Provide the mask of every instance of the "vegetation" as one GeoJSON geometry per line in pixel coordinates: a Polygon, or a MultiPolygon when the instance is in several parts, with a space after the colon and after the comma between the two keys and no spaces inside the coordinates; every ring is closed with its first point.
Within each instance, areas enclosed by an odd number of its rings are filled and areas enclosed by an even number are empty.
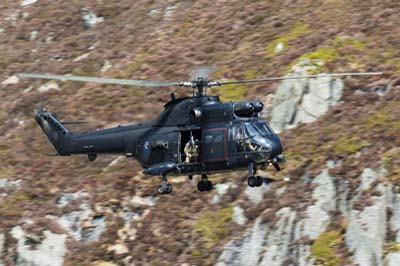
{"type": "Polygon", "coordinates": [[[315,69],[311,72],[318,72],[322,66],[329,62],[334,61],[338,59],[343,59],[350,62],[354,65],[359,58],[358,54],[364,50],[367,46],[362,42],[354,38],[348,37],[337,37],[327,45],[319,48],[311,52],[304,54],[298,58],[290,65],[289,70],[294,65],[305,60],[309,60],[309,64],[314,65],[315,69]]]}
{"type": "Polygon", "coordinates": [[[290,44],[290,42],[300,37],[305,35],[310,32],[308,25],[299,22],[295,24],[295,26],[286,33],[282,35],[267,45],[266,49],[265,47],[266,58],[270,58],[275,56],[277,53],[276,48],[278,45],[282,45],[284,49],[288,49],[287,48],[290,44]]]}
{"type": "Polygon", "coordinates": [[[342,265],[342,260],[335,252],[335,248],[341,241],[342,236],[339,231],[328,231],[322,233],[314,242],[312,246],[311,251],[312,256],[316,259],[317,265],[332,266],[338,266],[342,265]]]}
{"type": "Polygon", "coordinates": [[[203,237],[206,242],[206,247],[210,247],[214,245],[223,238],[228,235],[229,231],[229,224],[232,219],[233,208],[225,208],[215,211],[208,211],[201,214],[196,223],[195,228],[198,233],[203,237]]]}

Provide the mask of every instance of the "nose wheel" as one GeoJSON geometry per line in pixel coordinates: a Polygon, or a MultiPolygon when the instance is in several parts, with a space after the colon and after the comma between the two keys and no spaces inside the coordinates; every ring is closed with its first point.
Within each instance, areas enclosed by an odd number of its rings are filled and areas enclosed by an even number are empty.
{"type": "Polygon", "coordinates": [[[207,175],[203,174],[202,176],[202,180],[198,182],[197,187],[200,192],[207,191],[211,191],[213,187],[213,185],[211,181],[209,181],[207,175]]]}
{"type": "Polygon", "coordinates": [[[263,184],[263,180],[262,177],[258,176],[250,176],[247,181],[249,186],[252,187],[259,187],[263,184]]]}
{"type": "Polygon", "coordinates": [[[161,184],[157,187],[157,192],[160,194],[170,194],[172,193],[173,189],[172,185],[168,183],[168,180],[166,175],[163,175],[161,184]]]}

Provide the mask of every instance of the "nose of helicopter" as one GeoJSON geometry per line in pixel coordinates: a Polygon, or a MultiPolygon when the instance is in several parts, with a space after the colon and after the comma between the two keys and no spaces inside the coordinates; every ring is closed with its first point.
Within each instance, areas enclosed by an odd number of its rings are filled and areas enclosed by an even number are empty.
{"type": "Polygon", "coordinates": [[[283,150],[282,144],[278,136],[276,135],[272,136],[274,137],[268,139],[268,141],[271,146],[271,157],[275,157],[280,154],[282,154],[283,150]]]}
{"type": "Polygon", "coordinates": [[[254,140],[258,146],[262,146],[261,147],[260,151],[265,151],[269,153],[268,157],[273,158],[277,156],[282,153],[283,149],[281,142],[278,136],[276,135],[271,135],[273,136],[264,137],[258,136],[254,138],[254,140]]]}

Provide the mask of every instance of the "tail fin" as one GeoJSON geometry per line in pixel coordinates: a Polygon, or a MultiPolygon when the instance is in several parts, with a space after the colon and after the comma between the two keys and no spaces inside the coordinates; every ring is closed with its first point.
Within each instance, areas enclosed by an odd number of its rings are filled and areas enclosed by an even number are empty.
{"type": "Polygon", "coordinates": [[[35,119],[42,129],[50,141],[57,151],[58,155],[67,155],[63,153],[63,148],[68,137],[70,133],[68,129],[57,119],[57,115],[55,113],[49,112],[44,108],[40,110],[35,113],[35,119]]]}

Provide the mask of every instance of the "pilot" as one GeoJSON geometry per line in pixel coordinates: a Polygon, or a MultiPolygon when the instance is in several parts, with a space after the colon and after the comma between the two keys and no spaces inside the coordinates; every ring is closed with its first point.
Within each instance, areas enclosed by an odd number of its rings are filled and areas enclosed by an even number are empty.
{"type": "Polygon", "coordinates": [[[198,141],[193,139],[193,137],[191,137],[191,138],[187,143],[185,146],[184,151],[186,155],[185,163],[191,163],[196,162],[199,154],[199,150],[198,141]]]}
{"type": "Polygon", "coordinates": [[[256,151],[257,147],[251,143],[250,138],[244,138],[243,129],[244,128],[240,128],[237,133],[236,138],[238,145],[238,150],[241,151],[245,150],[246,151],[256,151]]]}

